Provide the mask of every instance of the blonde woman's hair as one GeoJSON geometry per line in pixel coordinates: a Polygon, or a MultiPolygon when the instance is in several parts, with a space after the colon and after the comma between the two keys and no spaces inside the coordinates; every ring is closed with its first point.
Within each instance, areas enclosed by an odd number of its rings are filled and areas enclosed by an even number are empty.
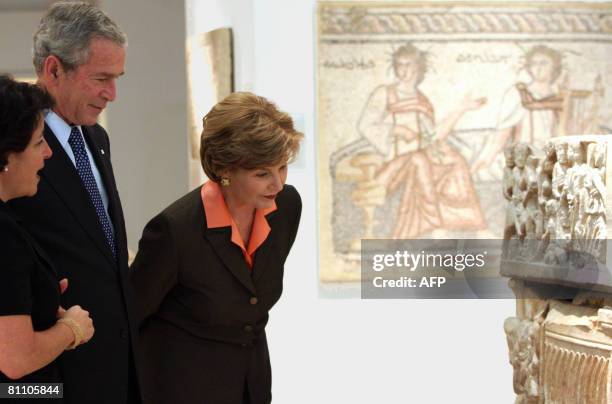
{"type": "Polygon", "coordinates": [[[292,118],[286,113],[278,110],[275,104],[262,97],[249,92],[236,92],[231,94],[214,106],[203,119],[204,128],[201,137],[200,156],[203,169],[206,175],[215,182],[219,182],[221,178],[221,171],[239,168],[250,169],[267,167],[275,165],[285,161],[290,162],[296,157],[303,134],[295,129],[292,118]]]}

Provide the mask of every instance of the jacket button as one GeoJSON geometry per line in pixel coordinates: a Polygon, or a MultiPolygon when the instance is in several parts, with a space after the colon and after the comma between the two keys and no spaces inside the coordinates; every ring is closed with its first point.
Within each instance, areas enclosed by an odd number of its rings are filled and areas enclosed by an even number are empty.
{"type": "Polygon", "coordinates": [[[254,297],[254,296],[249,299],[249,303],[252,305],[256,305],[258,302],[258,301],[257,297],[254,297]]]}
{"type": "Polygon", "coordinates": [[[253,331],[253,327],[251,325],[247,325],[244,327],[244,331],[249,333],[253,331]]]}

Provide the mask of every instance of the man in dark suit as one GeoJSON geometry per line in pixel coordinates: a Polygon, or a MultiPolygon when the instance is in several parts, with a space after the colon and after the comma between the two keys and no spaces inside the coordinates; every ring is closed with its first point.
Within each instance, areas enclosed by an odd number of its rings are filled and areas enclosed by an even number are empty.
{"type": "Polygon", "coordinates": [[[95,328],[95,335],[88,344],[60,355],[60,368],[63,381],[65,402],[73,404],[94,403],[114,404],[139,402],[139,397],[133,350],[136,331],[132,313],[132,297],[128,280],[127,247],[124,218],[111,164],[109,140],[106,132],[97,122],[98,116],[116,96],[115,81],[123,74],[126,54],[126,36],[114,22],[99,9],[86,3],[56,3],[44,16],[34,37],[34,62],[39,84],[49,92],[56,101],[56,106],[47,112],[45,118],[45,137],[54,154],[40,174],[39,193],[33,198],[15,200],[12,207],[29,231],[51,256],[62,278],[67,277],[70,285],[62,298],[62,305],[67,308],[77,303],[90,312],[95,328]]]}

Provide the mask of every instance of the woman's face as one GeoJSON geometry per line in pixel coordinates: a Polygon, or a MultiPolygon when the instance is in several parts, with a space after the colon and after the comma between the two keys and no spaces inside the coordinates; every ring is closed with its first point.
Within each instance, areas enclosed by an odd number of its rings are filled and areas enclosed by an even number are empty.
{"type": "Polygon", "coordinates": [[[231,171],[227,174],[231,184],[226,189],[229,193],[233,201],[241,205],[251,206],[257,209],[264,209],[272,207],[277,194],[281,191],[286,181],[287,175],[287,163],[283,162],[273,166],[254,169],[246,169],[238,168],[231,171]]]}
{"type": "Polygon", "coordinates": [[[25,150],[19,153],[10,153],[7,158],[8,162],[7,166],[8,171],[2,173],[3,183],[6,191],[13,197],[32,196],[36,194],[39,180],[38,172],[44,167],[44,160],[51,157],[52,152],[45,140],[43,134],[44,124],[44,120],[41,116],[37,127],[32,134],[30,141],[25,150]]]}
{"type": "Polygon", "coordinates": [[[541,53],[535,53],[531,58],[529,65],[529,71],[533,79],[537,82],[550,83],[553,81],[553,77],[554,63],[551,57],[545,54],[541,53]]]}
{"type": "Polygon", "coordinates": [[[395,74],[397,78],[401,81],[408,82],[416,80],[418,71],[417,59],[413,56],[399,56],[395,59],[394,66],[395,74]]]}

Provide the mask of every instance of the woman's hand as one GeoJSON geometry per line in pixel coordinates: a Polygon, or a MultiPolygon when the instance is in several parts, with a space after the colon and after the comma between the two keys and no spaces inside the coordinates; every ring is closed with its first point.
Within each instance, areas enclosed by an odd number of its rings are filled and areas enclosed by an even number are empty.
{"type": "MultiPolygon", "coordinates": [[[[89,315],[89,312],[77,305],[75,305],[66,310],[60,306],[58,309],[57,314],[58,319],[67,319],[68,321],[72,320],[79,328],[82,335],[78,345],[85,343],[91,339],[95,330],[93,326],[93,322],[89,315]]],[[[65,278],[59,282],[60,292],[62,295],[68,287],[68,280],[65,278]]]]}
{"type": "Polygon", "coordinates": [[[91,339],[95,331],[93,326],[93,322],[89,315],[89,312],[85,310],[78,305],[75,305],[66,310],[60,318],[65,319],[69,321],[72,320],[79,328],[81,332],[81,338],[78,342],[77,346],[87,342],[91,339]]]}

